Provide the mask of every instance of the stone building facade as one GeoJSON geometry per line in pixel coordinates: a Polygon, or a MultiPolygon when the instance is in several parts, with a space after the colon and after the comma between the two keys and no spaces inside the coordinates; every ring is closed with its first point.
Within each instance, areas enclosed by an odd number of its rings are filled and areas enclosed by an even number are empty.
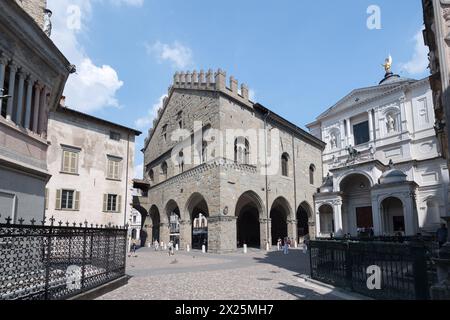
{"type": "Polygon", "coordinates": [[[56,111],[50,113],[48,133],[49,148],[48,153],[48,165],[49,171],[52,176],[46,187],[46,219],[53,217],[56,222],[83,224],[86,220],[89,224],[123,226],[132,222],[132,206],[134,167],[135,137],[141,132],[82,113],[61,105],[56,111]]]}
{"type": "Polygon", "coordinates": [[[148,196],[139,198],[139,209],[146,217],[144,224],[147,241],[158,240],[167,243],[170,239],[179,244],[180,249],[199,248],[203,241],[210,252],[223,253],[235,251],[239,246],[246,245],[262,248],[275,243],[280,236],[295,239],[308,233],[315,234],[315,218],[312,213],[313,195],[322,182],[321,153],[324,147],[324,143],[261,105],[250,101],[247,86],[238,87],[238,83],[232,76],[227,87],[225,72],[219,69],[215,74],[211,71],[175,74],[174,81],[151,129],[143,150],[145,162],[144,177],[149,185],[148,196]],[[199,238],[194,236],[193,223],[201,215],[207,218],[207,234],[203,234],[200,241],[192,241],[199,238]]]}
{"type": "Polygon", "coordinates": [[[47,167],[47,130],[48,112],[55,109],[58,104],[68,77],[74,68],[42,30],[43,9],[46,1],[38,0],[23,1],[0,1],[0,148],[0,212],[2,219],[9,218],[14,222],[33,219],[40,222],[44,215],[45,186],[50,176],[47,167]],[[19,6],[18,2],[24,7],[19,6]]]}
{"type": "Polygon", "coordinates": [[[419,81],[399,77],[388,70],[385,77],[378,86],[356,89],[318,117],[316,121],[308,125],[312,134],[326,142],[327,146],[323,154],[323,163],[326,182],[315,196],[315,208],[317,233],[325,237],[331,233],[338,235],[350,233],[355,236],[362,232],[372,232],[376,235],[393,235],[399,233],[410,235],[433,233],[437,230],[448,209],[446,198],[449,183],[447,163],[443,158],[434,128],[435,120],[433,97],[428,77],[419,81]]]}

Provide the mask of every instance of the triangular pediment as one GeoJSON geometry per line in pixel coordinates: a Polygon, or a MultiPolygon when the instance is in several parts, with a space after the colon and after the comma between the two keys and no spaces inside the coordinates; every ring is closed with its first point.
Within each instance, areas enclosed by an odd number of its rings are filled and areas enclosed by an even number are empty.
{"type": "Polygon", "coordinates": [[[354,105],[364,103],[379,97],[381,98],[384,95],[404,85],[416,81],[412,80],[407,79],[409,80],[400,81],[393,83],[357,89],[354,90],[340,100],[334,105],[319,116],[316,120],[320,120],[324,118],[344,111],[349,108],[353,107],[354,105]]]}

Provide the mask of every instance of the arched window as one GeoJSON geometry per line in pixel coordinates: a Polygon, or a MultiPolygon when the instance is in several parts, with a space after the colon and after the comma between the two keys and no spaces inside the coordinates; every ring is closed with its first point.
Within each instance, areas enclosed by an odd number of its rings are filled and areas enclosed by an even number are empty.
{"type": "Polygon", "coordinates": [[[313,185],[315,184],[315,180],[314,177],[316,169],[314,165],[312,163],[309,168],[309,174],[310,184],[313,185]]]}
{"type": "Polygon", "coordinates": [[[184,155],[183,151],[180,151],[179,154],[179,165],[180,173],[183,173],[184,171],[184,155]]]}
{"type": "Polygon", "coordinates": [[[289,157],[287,153],[284,153],[281,158],[282,174],[284,176],[289,176],[289,171],[288,167],[289,161],[289,157]]]}
{"type": "Polygon", "coordinates": [[[148,171],[148,175],[151,182],[155,181],[154,180],[154,173],[153,169],[151,169],[148,171]]]}
{"type": "Polygon", "coordinates": [[[250,154],[250,148],[249,141],[245,138],[244,137],[240,137],[235,140],[234,149],[234,161],[239,164],[249,164],[250,160],[249,158],[250,154]]]}
{"type": "Polygon", "coordinates": [[[166,178],[167,180],[168,174],[168,167],[166,162],[165,161],[161,164],[161,168],[162,174],[165,180],[166,178]]]}

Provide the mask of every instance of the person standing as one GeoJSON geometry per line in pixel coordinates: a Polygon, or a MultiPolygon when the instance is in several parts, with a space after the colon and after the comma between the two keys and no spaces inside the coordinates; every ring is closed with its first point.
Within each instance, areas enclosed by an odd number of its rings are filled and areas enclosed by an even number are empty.
{"type": "Polygon", "coordinates": [[[284,253],[286,256],[289,252],[289,246],[287,238],[285,238],[284,241],[284,253]]]}
{"type": "Polygon", "coordinates": [[[278,238],[277,243],[277,247],[278,251],[281,251],[282,249],[282,242],[281,238],[278,238]]]}
{"type": "Polygon", "coordinates": [[[442,224],[440,228],[439,228],[436,233],[438,244],[439,242],[439,248],[442,248],[444,244],[448,241],[448,230],[446,224],[442,224]]]}

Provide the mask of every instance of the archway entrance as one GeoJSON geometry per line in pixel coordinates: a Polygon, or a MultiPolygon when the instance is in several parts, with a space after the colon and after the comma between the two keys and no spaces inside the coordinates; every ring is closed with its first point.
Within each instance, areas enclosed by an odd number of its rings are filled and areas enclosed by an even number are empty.
{"type": "Polygon", "coordinates": [[[299,207],[297,211],[296,217],[297,221],[297,234],[299,239],[304,237],[309,234],[309,218],[311,215],[311,210],[309,205],[307,202],[303,202],[299,207]]]}
{"type": "Polygon", "coordinates": [[[151,237],[147,240],[152,242],[156,241],[160,242],[160,223],[161,225],[160,218],[160,214],[158,209],[156,206],[152,206],[149,212],[149,214],[151,222],[151,235],[147,235],[151,237]]]}
{"type": "Polygon", "coordinates": [[[208,249],[208,221],[209,213],[208,206],[203,196],[198,193],[194,193],[188,201],[187,209],[189,213],[191,218],[192,228],[192,248],[195,249],[201,250],[203,245],[208,249]]]}
{"type": "Polygon", "coordinates": [[[179,207],[175,201],[171,200],[172,201],[169,201],[166,207],[166,212],[168,217],[169,225],[169,240],[173,242],[175,246],[177,243],[179,246],[180,242],[180,221],[181,219],[179,207]]]}
{"type": "Polygon", "coordinates": [[[260,198],[254,192],[245,192],[239,199],[236,206],[235,214],[237,217],[237,247],[240,248],[245,244],[249,247],[257,248],[261,248],[260,218],[263,211],[260,198]]]}
{"type": "Polygon", "coordinates": [[[333,213],[333,209],[330,205],[326,204],[323,204],[319,209],[320,230],[320,234],[321,236],[325,236],[330,235],[332,232],[333,234],[334,226],[333,213]]]}
{"type": "Polygon", "coordinates": [[[336,232],[348,233],[349,232],[354,235],[370,235],[374,230],[371,193],[371,182],[364,174],[354,173],[356,174],[351,174],[344,178],[340,184],[340,190],[342,193],[343,202],[341,211],[342,217],[342,230],[336,230],[336,232]]]}
{"type": "Polygon", "coordinates": [[[278,239],[282,239],[288,237],[287,219],[290,213],[289,207],[287,201],[283,198],[279,198],[274,201],[270,212],[271,224],[271,231],[272,245],[276,245],[278,240],[278,239]]]}
{"type": "Polygon", "coordinates": [[[405,235],[405,219],[402,200],[394,197],[390,197],[386,199],[381,203],[381,211],[383,219],[383,228],[384,232],[389,234],[394,235],[400,234],[405,235]]]}

